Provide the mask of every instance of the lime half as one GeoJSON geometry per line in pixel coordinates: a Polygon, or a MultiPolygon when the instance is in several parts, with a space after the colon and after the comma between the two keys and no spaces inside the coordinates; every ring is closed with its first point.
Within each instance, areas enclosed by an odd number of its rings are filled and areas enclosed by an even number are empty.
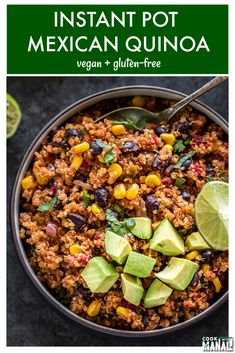
{"type": "Polygon", "coordinates": [[[199,231],[209,245],[216,250],[228,250],[228,183],[220,181],[213,181],[207,183],[203,188],[196,198],[195,207],[195,213],[196,223],[199,231]]]}
{"type": "Polygon", "coordinates": [[[12,137],[15,133],[17,129],[21,119],[22,114],[19,106],[15,99],[9,94],[7,92],[6,100],[7,120],[7,138],[8,138],[12,137]]]}

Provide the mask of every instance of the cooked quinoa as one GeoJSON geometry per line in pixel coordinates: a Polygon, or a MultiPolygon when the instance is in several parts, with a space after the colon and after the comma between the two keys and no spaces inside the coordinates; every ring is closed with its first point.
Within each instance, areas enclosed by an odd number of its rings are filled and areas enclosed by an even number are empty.
{"type": "MultiPolygon", "coordinates": [[[[162,219],[168,219],[184,240],[193,232],[197,231],[194,216],[195,198],[206,182],[213,180],[223,180],[227,178],[228,170],[228,148],[227,137],[223,129],[189,106],[180,112],[171,123],[147,124],[141,131],[123,124],[115,125],[108,119],[97,123],[93,122],[100,116],[121,106],[141,106],[153,111],[161,111],[175,102],[151,97],[128,97],[112,100],[104,101],[79,114],[49,133],[39,149],[35,154],[30,167],[22,181],[22,191],[20,205],[20,236],[25,246],[29,261],[39,279],[57,299],[79,316],[105,326],[122,329],[141,330],[152,330],[170,326],[186,320],[202,312],[227,289],[228,255],[226,251],[197,251],[191,260],[200,266],[186,290],[173,290],[165,304],[146,309],[142,300],[140,305],[133,305],[123,298],[120,276],[107,293],[92,293],[81,275],[88,262],[94,257],[101,256],[114,266],[121,275],[125,266],[116,263],[106,252],[104,239],[106,228],[110,225],[107,219],[107,210],[120,221],[132,217],[149,217],[154,231],[162,219]],[[182,157],[189,154],[189,158],[179,167],[175,167],[182,157]],[[146,179],[150,174],[155,176],[146,179]],[[190,151],[196,152],[191,156],[190,151]]],[[[155,278],[155,274],[164,269],[171,258],[149,248],[149,241],[128,234],[123,236],[130,244],[133,251],[155,259],[155,265],[149,277],[140,279],[145,293],[155,278]]],[[[186,253],[177,257],[185,258],[190,252],[186,245],[186,253]]]]}

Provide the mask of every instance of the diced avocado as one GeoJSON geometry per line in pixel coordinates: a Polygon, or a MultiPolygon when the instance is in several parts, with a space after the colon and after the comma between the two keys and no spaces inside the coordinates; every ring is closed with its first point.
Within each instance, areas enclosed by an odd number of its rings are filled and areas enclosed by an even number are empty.
{"type": "Polygon", "coordinates": [[[150,257],[132,251],[128,256],[127,261],[124,268],[124,273],[132,274],[133,275],[141,278],[145,278],[149,276],[152,271],[155,264],[156,260],[150,257]]]}
{"type": "Polygon", "coordinates": [[[129,227],[129,229],[133,235],[134,234],[137,237],[141,239],[150,239],[152,235],[152,228],[151,219],[150,219],[146,217],[136,217],[130,219],[135,221],[135,225],[133,227],[129,227]]]}
{"type": "Polygon", "coordinates": [[[128,255],[131,251],[132,249],[128,241],[124,238],[109,230],[107,230],[105,236],[105,249],[108,255],[110,255],[117,263],[122,264],[124,263],[128,255]]]}
{"type": "Polygon", "coordinates": [[[191,233],[187,238],[185,244],[191,252],[192,249],[193,250],[203,250],[210,249],[210,247],[206,242],[199,232],[193,232],[195,233],[191,233]]]}
{"type": "Polygon", "coordinates": [[[152,249],[160,252],[165,255],[169,256],[173,256],[183,254],[185,253],[184,244],[184,243],[182,239],[178,233],[172,225],[168,219],[163,219],[165,220],[162,220],[157,228],[154,233],[153,237],[150,242],[150,249],[152,249]]]}
{"type": "Polygon", "coordinates": [[[85,281],[87,285],[92,292],[99,292],[104,293],[109,291],[109,290],[117,280],[119,276],[119,275],[114,266],[106,261],[103,257],[99,256],[95,257],[94,257],[90,260],[81,274],[82,277],[85,281]]]}
{"type": "Polygon", "coordinates": [[[122,273],[124,274],[121,274],[122,286],[122,290],[124,298],[129,302],[135,305],[139,305],[141,300],[142,299],[144,290],[142,284],[141,280],[139,278],[126,274],[122,273]]]}
{"type": "Polygon", "coordinates": [[[165,304],[166,301],[172,292],[173,290],[169,287],[157,279],[155,279],[150,286],[146,294],[144,301],[144,306],[147,308],[153,307],[165,304]]]}
{"type": "Polygon", "coordinates": [[[167,284],[172,288],[180,290],[183,290],[188,286],[197,270],[198,270],[199,266],[198,264],[189,260],[180,258],[172,257],[169,262],[166,268],[162,271],[156,274],[156,277],[162,281],[167,284]]]}

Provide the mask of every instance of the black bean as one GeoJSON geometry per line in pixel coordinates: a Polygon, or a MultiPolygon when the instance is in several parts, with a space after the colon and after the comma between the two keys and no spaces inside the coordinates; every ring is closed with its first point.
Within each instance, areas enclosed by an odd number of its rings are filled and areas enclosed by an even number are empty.
{"type": "Polygon", "coordinates": [[[74,228],[77,232],[79,231],[85,226],[86,222],[86,218],[80,215],[74,213],[70,213],[67,218],[73,222],[75,226],[74,228]]]}
{"type": "Polygon", "coordinates": [[[68,264],[66,263],[68,262],[62,261],[60,264],[60,266],[64,269],[66,269],[68,264]]]}
{"type": "Polygon", "coordinates": [[[63,207],[62,201],[60,200],[56,200],[55,204],[53,208],[55,210],[61,210],[63,207]]]}
{"type": "Polygon", "coordinates": [[[182,168],[183,167],[186,169],[188,169],[192,162],[192,159],[188,159],[182,164],[182,168]]]}
{"type": "Polygon", "coordinates": [[[88,178],[86,175],[82,174],[83,175],[79,175],[78,180],[79,180],[86,183],[88,178]]]}
{"type": "Polygon", "coordinates": [[[199,282],[199,276],[197,271],[194,275],[193,280],[192,278],[191,285],[194,287],[196,287],[199,282]]]}
{"type": "Polygon", "coordinates": [[[128,141],[124,143],[122,147],[122,152],[135,152],[139,150],[139,148],[138,144],[132,141],[128,141]]]}
{"type": "Polygon", "coordinates": [[[62,140],[59,144],[59,146],[66,148],[70,147],[69,143],[65,140],[62,140]]]}
{"type": "Polygon", "coordinates": [[[98,205],[102,207],[105,207],[107,205],[108,197],[108,193],[106,189],[102,188],[99,188],[95,190],[95,200],[98,205]]]}
{"type": "Polygon", "coordinates": [[[157,155],[156,158],[155,156],[152,162],[152,166],[151,164],[152,169],[156,170],[161,168],[162,164],[162,162],[157,155]]]}
{"type": "Polygon", "coordinates": [[[178,131],[183,134],[187,134],[189,126],[188,122],[183,122],[185,123],[181,123],[177,124],[176,129],[178,131]]]}
{"type": "Polygon", "coordinates": [[[162,126],[157,126],[155,129],[155,131],[156,135],[160,136],[161,134],[166,132],[165,128],[162,126]]]}
{"type": "Polygon", "coordinates": [[[60,144],[56,142],[52,141],[54,142],[51,142],[51,146],[54,147],[60,147],[60,144]]]}
{"type": "Polygon", "coordinates": [[[79,137],[81,140],[82,136],[82,135],[80,131],[76,129],[69,129],[65,131],[66,135],[66,136],[71,137],[79,137]]]}
{"type": "Polygon", "coordinates": [[[214,256],[214,251],[210,249],[206,250],[201,253],[201,261],[208,264],[211,264],[214,256]]]}
{"type": "Polygon", "coordinates": [[[164,173],[166,176],[170,176],[171,174],[174,170],[174,165],[170,165],[165,169],[164,173]]]}
{"type": "Polygon", "coordinates": [[[206,166],[206,174],[209,176],[215,176],[215,170],[214,169],[211,165],[207,165],[209,166],[206,166]]]}
{"type": "Polygon", "coordinates": [[[93,141],[89,143],[90,145],[90,150],[91,154],[96,155],[97,155],[101,154],[103,150],[96,142],[93,141]]]}
{"type": "Polygon", "coordinates": [[[77,295],[82,295],[80,296],[85,297],[89,296],[89,291],[88,289],[81,286],[80,286],[76,288],[74,294],[77,295]]]}
{"type": "Polygon", "coordinates": [[[190,195],[187,191],[183,190],[182,189],[181,194],[184,200],[189,201],[190,199],[190,195]]]}
{"type": "Polygon", "coordinates": [[[50,171],[54,171],[55,169],[55,168],[53,164],[49,164],[47,167],[50,171]]]}
{"type": "Polygon", "coordinates": [[[145,201],[146,207],[148,211],[151,211],[158,210],[159,206],[159,203],[156,197],[155,196],[150,194],[151,195],[147,195],[145,201]]]}
{"type": "Polygon", "coordinates": [[[150,321],[150,317],[148,313],[146,311],[142,316],[142,321],[145,328],[147,327],[150,321]]]}

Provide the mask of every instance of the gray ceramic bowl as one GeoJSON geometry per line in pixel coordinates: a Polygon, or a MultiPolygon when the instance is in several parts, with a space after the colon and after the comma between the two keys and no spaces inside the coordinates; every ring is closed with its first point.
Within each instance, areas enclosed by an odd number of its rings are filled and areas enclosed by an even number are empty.
{"type": "MultiPolygon", "coordinates": [[[[49,302],[64,315],[76,322],[84,325],[92,329],[105,333],[119,336],[136,337],[145,337],[165,334],[182,329],[192,324],[197,322],[210,314],[226,301],[228,297],[228,292],[224,293],[219,299],[203,312],[188,320],[170,327],[149,331],[130,331],[110,328],[96,324],[78,316],[68,309],[55,299],[38,279],[31,267],[28,261],[22,242],[19,237],[19,204],[21,181],[32,160],[34,153],[40,146],[41,142],[47,135],[51,129],[62,124],[77,113],[103,100],[127,96],[138,95],[153,96],[166,99],[179,100],[186,95],[169,89],[149,86],[129,86],[112,89],[98,93],[83,99],[75,103],[64,110],[52,119],[39,133],[33,141],[24,156],[16,177],[12,192],[11,205],[11,224],[14,243],[21,263],[29,278],[35,286],[44,297],[49,302]]],[[[196,101],[190,104],[195,109],[204,114],[223,128],[226,133],[228,133],[228,124],[220,115],[206,105],[196,101]]]]}

